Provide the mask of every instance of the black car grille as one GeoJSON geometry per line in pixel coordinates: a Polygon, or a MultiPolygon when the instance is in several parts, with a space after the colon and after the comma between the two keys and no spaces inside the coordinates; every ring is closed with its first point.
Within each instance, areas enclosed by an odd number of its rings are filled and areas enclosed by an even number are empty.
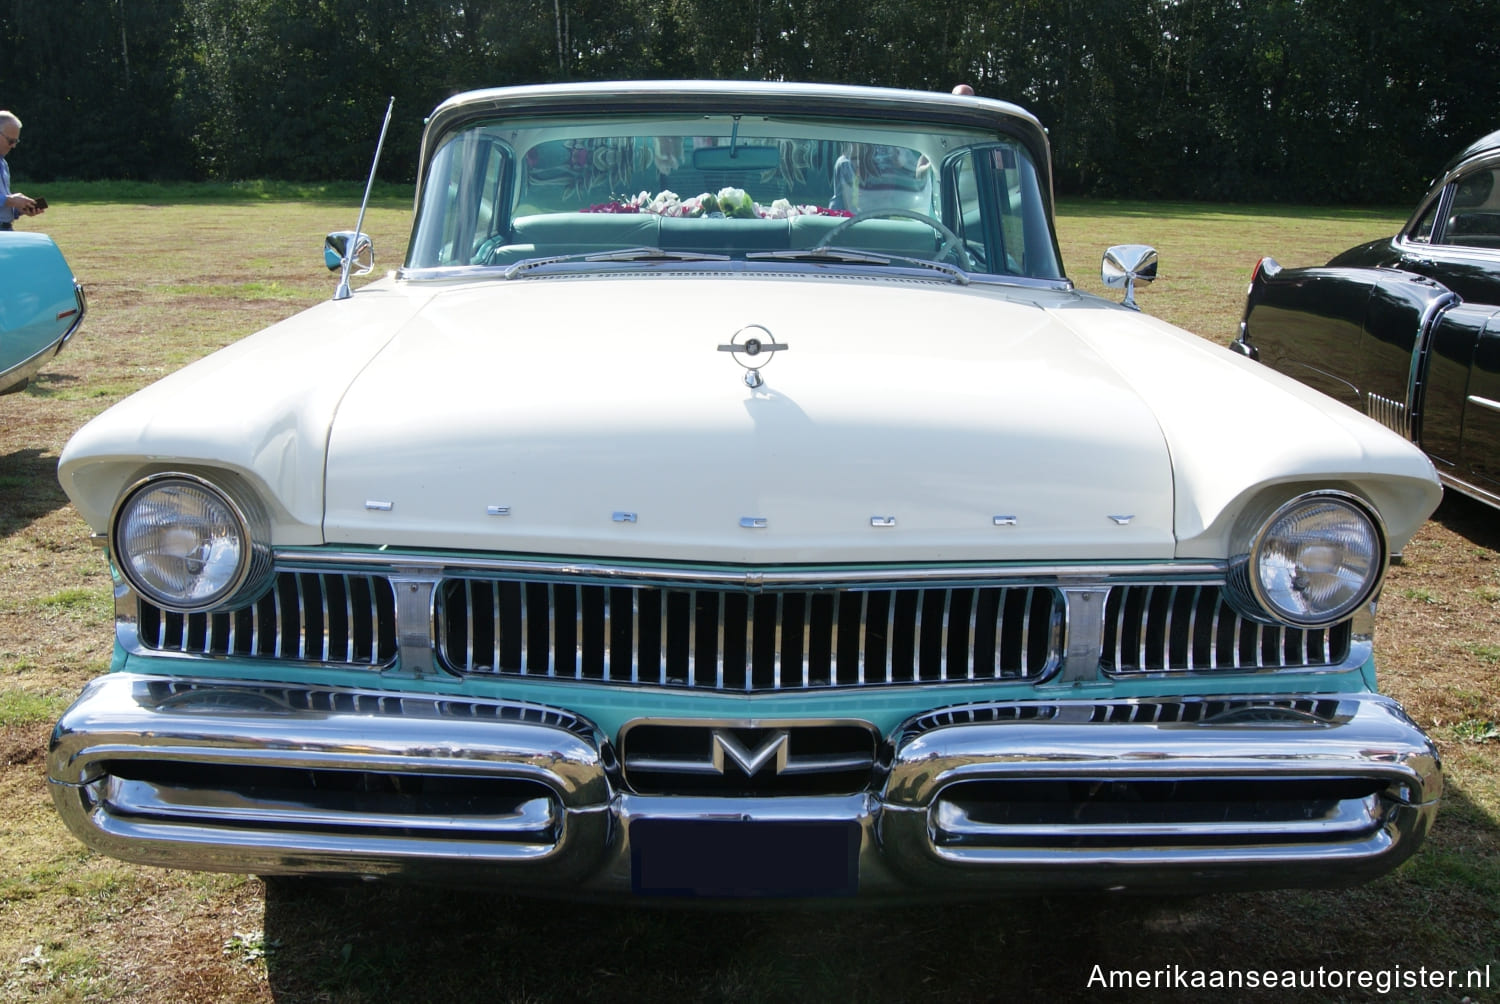
{"type": "Polygon", "coordinates": [[[137,632],[140,645],[155,651],[381,667],[396,658],[395,595],[389,579],[379,576],[281,571],[271,589],[254,604],[233,612],[181,614],[166,611],[142,599],[137,601],[137,632]]]}
{"type": "Polygon", "coordinates": [[[1101,663],[1106,672],[1124,675],[1167,672],[1236,671],[1265,669],[1326,668],[1341,666],[1349,656],[1352,630],[1348,620],[1325,630],[1306,630],[1259,623],[1237,613],[1228,606],[1219,587],[1206,585],[1156,585],[1121,586],[1111,590],[1106,606],[1101,663]]]}
{"type": "Polygon", "coordinates": [[[1047,675],[1058,664],[1061,638],[1059,595],[1047,587],[890,588],[752,592],[727,589],[679,589],[450,578],[439,587],[437,607],[439,655],[446,666],[462,674],[551,678],[754,693],[820,688],[963,682],[1032,681],[1047,675]]]}

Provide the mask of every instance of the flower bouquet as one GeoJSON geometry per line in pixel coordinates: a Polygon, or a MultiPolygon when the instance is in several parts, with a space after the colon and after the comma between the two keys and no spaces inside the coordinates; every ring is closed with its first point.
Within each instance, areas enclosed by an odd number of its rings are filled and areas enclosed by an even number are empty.
{"type": "Polygon", "coordinates": [[[618,198],[581,209],[586,213],[648,213],[666,217],[689,218],[778,219],[804,215],[850,217],[852,213],[813,205],[794,205],[786,199],[777,199],[768,207],[755,202],[744,189],[726,187],[715,193],[704,193],[685,199],[670,191],[663,191],[654,195],[644,190],[635,196],[618,198]]]}

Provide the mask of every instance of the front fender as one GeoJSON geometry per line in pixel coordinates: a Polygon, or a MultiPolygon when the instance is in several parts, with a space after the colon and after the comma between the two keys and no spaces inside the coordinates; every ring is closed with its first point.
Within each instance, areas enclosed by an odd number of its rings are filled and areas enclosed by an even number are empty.
{"type": "Polygon", "coordinates": [[[1333,266],[1286,269],[1271,259],[1263,259],[1252,278],[1235,350],[1363,412],[1409,439],[1417,439],[1422,371],[1434,325],[1444,311],[1461,301],[1453,292],[1429,278],[1389,267],[1333,266]]]}

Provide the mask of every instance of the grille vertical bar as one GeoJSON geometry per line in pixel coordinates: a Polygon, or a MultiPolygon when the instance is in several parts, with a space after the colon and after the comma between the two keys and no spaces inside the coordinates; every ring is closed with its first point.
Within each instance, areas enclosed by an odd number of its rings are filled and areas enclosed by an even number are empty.
{"type": "Polygon", "coordinates": [[[439,653],[446,666],[462,674],[541,676],[617,684],[646,684],[741,693],[936,682],[1033,680],[1053,671],[1061,651],[1060,598],[1052,587],[907,588],[753,592],[702,588],[673,589],[612,585],[501,582],[449,578],[438,588],[439,653]]]}
{"type": "Polygon", "coordinates": [[[1137,585],[1112,588],[1105,609],[1105,634],[1101,663],[1106,672],[1118,674],[1231,671],[1250,669],[1319,669],[1339,666],[1349,656],[1353,630],[1349,621],[1321,630],[1306,630],[1251,621],[1235,612],[1224,599],[1218,586],[1190,586],[1137,585]]]}
{"type": "Polygon", "coordinates": [[[142,599],[137,600],[137,638],[144,648],[195,655],[295,661],[337,665],[379,667],[390,663],[396,656],[395,600],[390,581],[383,576],[281,571],[266,594],[249,607],[227,612],[180,614],[166,611],[142,599]]]}

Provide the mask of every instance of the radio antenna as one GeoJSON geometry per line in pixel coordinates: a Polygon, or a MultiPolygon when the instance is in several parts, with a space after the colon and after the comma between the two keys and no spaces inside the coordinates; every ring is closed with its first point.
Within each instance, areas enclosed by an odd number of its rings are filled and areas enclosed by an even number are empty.
{"type": "Polygon", "coordinates": [[[333,297],[334,300],[342,300],[351,297],[349,280],[352,264],[363,238],[362,227],[367,207],[371,194],[386,135],[393,111],[394,96],[390,96],[386,110],[369,176],[360,209],[354,233],[346,239],[342,259],[340,280],[333,297]]]}

